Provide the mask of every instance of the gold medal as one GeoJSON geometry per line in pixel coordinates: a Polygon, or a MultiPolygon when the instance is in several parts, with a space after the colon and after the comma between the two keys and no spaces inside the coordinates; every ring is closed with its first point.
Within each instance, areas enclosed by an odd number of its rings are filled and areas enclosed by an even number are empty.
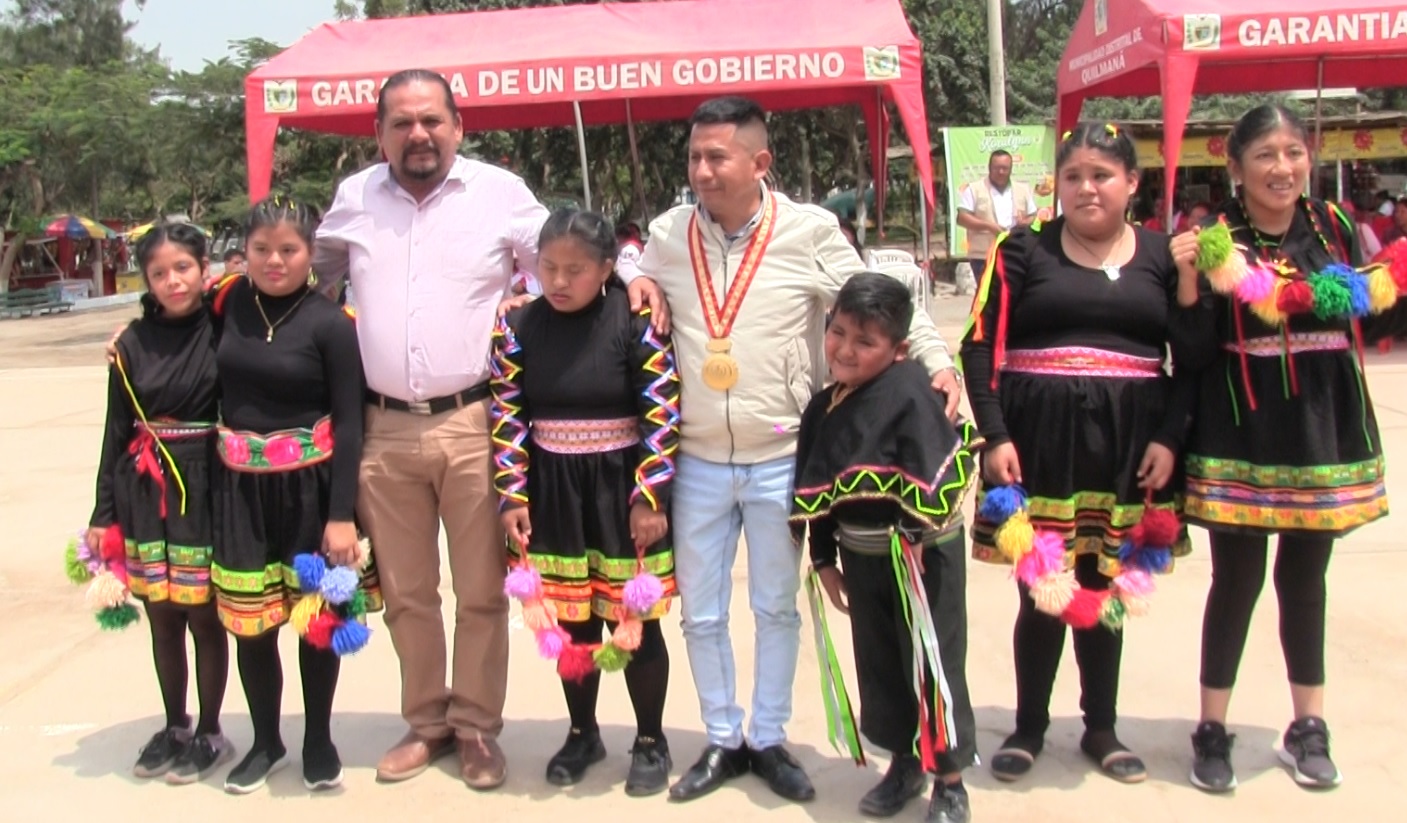
{"type": "Polygon", "coordinates": [[[723,306],[718,306],[696,213],[689,224],[689,248],[696,286],[710,336],[706,346],[707,353],[700,372],[704,384],[715,391],[725,392],[733,388],[739,380],[740,364],[731,352],[730,332],[748,288],[756,274],[775,227],[775,201],[770,193],[764,193],[763,207],[760,220],[747,247],[733,283],[727,290],[723,306]]]}
{"type": "Polygon", "coordinates": [[[706,348],[710,353],[704,360],[701,375],[706,386],[717,391],[726,391],[735,386],[739,378],[739,365],[735,358],[731,356],[731,341],[726,338],[716,338],[708,341],[706,348]]]}

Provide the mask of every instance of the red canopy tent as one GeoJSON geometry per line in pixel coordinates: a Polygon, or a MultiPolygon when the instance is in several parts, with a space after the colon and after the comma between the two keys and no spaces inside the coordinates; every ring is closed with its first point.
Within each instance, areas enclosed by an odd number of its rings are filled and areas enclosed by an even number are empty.
{"type": "MultiPolygon", "coordinates": [[[[1219,5],[1202,0],[1086,0],[1058,69],[1059,127],[1062,132],[1074,126],[1086,98],[1105,96],[1162,96],[1164,124],[1163,150],[1169,182],[1177,168],[1185,125],[1193,94],[1242,93],[1347,87],[1359,88],[1403,85],[1407,76],[1407,3],[1402,0],[1243,0],[1219,5]]],[[[1165,186],[1166,205],[1171,208],[1173,189],[1165,186]]]]}
{"type": "Polygon", "coordinates": [[[416,67],[438,70],[450,80],[467,130],[509,129],[687,118],[700,101],[723,94],[746,94],[771,111],[858,103],[866,115],[875,177],[885,180],[889,122],[884,102],[893,103],[909,137],[927,207],[933,204],[932,170],[922,87],[920,45],[908,25],[899,0],[679,0],[675,2],[579,5],[324,24],[252,73],[246,80],[246,118],[250,195],[256,200],[269,192],[275,136],[280,126],[349,135],[372,135],[377,92],[385,78],[399,70],[416,67]]]}

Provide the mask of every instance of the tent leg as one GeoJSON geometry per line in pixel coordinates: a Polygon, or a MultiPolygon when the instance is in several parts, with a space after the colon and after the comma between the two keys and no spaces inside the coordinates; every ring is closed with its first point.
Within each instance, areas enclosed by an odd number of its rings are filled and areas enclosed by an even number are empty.
{"type": "Polygon", "coordinates": [[[578,101],[573,101],[573,109],[575,117],[577,138],[586,210],[592,210],[593,208],[586,148],[583,121],[580,105],[578,101]]]}
{"type": "Polygon", "coordinates": [[[1310,180],[1311,196],[1319,196],[1322,189],[1319,178],[1319,157],[1322,147],[1322,97],[1324,82],[1324,59],[1321,55],[1317,62],[1317,76],[1315,106],[1315,141],[1312,155],[1315,159],[1314,172],[1310,180]]]}
{"type": "Polygon", "coordinates": [[[638,148],[637,136],[632,111],[631,102],[628,98],[625,102],[626,122],[629,145],[632,162],[632,174],[639,213],[644,219],[647,224],[651,218],[650,211],[645,196],[643,180],[643,175],[638,148]]]}

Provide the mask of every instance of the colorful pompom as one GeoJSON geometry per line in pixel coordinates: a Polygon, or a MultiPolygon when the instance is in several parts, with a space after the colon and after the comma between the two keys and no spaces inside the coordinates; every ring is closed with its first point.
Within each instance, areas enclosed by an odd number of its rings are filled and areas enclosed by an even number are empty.
{"type": "Polygon", "coordinates": [[[981,518],[999,526],[1016,513],[1025,509],[1027,505],[1027,497],[1023,487],[1014,485],[998,486],[987,490],[983,498],[979,512],[981,518]]]}
{"type": "Polygon", "coordinates": [[[1346,284],[1349,292],[1350,302],[1350,310],[1354,317],[1366,317],[1373,313],[1373,304],[1368,277],[1354,271],[1348,278],[1346,284]]]}
{"type": "Polygon", "coordinates": [[[1122,591],[1117,594],[1119,599],[1123,604],[1127,615],[1131,617],[1143,617],[1150,611],[1150,602],[1148,598],[1136,596],[1122,591]]]}
{"type": "Polygon", "coordinates": [[[557,660],[566,646],[570,643],[570,637],[565,630],[555,625],[552,629],[535,632],[535,638],[540,656],[549,660],[557,660]]]}
{"type": "Polygon", "coordinates": [[[1268,296],[1259,301],[1249,304],[1250,311],[1265,324],[1272,327],[1278,327],[1286,321],[1288,316],[1280,309],[1280,296],[1286,285],[1286,281],[1277,278],[1272,293],[1268,296]]]}
{"type": "Polygon", "coordinates": [[[1142,540],[1141,547],[1163,548],[1170,547],[1176,542],[1181,530],[1181,525],[1176,515],[1168,509],[1147,507],[1140,521],[1142,540]]]}
{"type": "Polygon", "coordinates": [[[1105,598],[1099,618],[1099,622],[1112,631],[1120,631],[1123,627],[1126,615],[1126,608],[1118,597],[1110,596],[1105,598]]]}
{"type": "Polygon", "coordinates": [[[93,575],[86,562],[80,557],[79,550],[82,540],[71,540],[65,552],[64,564],[66,577],[77,586],[92,580],[93,575]]]}
{"type": "Polygon", "coordinates": [[[1253,304],[1271,297],[1274,293],[1277,279],[1275,273],[1263,265],[1258,264],[1249,267],[1245,275],[1236,286],[1235,295],[1242,303],[1253,304]]]}
{"type": "Polygon", "coordinates": [[[323,611],[325,605],[322,596],[315,592],[303,596],[294,606],[289,616],[289,622],[297,634],[301,636],[306,634],[311,621],[323,611]]]}
{"type": "Polygon", "coordinates": [[[522,611],[524,624],[530,631],[537,632],[551,629],[555,624],[545,604],[540,599],[523,605],[522,611]]]}
{"type": "Polygon", "coordinates": [[[1206,275],[1213,290],[1220,294],[1227,295],[1234,294],[1248,274],[1249,268],[1244,254],[1234,248],[1222,264],[1206,271],[1206,275]]]}
{"type": "Polygon", "coordinates": [[[344,620],[332,632],[330,643],[333,650],[338,656],[345,656],[353,654],[365,647],[370,638],[371,630],[359,621],[353,620],[344,620]]]}
{"type": "Polygon", "coordinates": [[[322,650],[328,650],[332,648],[332,638],[341,621],[334,613],[325,610],[320,612],[310,620],[302,637],[310,646],[322,650]]]}
{"type": "Polygon", "coordinates": [[[91,582],[85,594],[85,602],[92,611],[97,612],[117,607],[125,603],[128,595],[127,589],[113,573],[105,569],[97,574],[91,582]]]}
{"type": "Polygon", "coordinates": [[[642,640],[643,624],[639,619],[629,618],[620,621],[612,635],[611,640],[612,644],[626,651],[633,652],[638,649],[642,640]]]}
{"type": "Polygon", "coordinates": [[[102,562],[109,572],[117,578],[125,589],[128,584],[128,572],[126,566],[126,553],[125,538],[119,525],[114,524],[105,530],[100,550],[102,562]]]}
{"type": "Polygon", "coordinates": [[[1396,302],[1398,298],[1398,288],[1387,268],[1380,266],[1373,269],[1369,274],[1367,279],[1371,313],[1378,314],[1390,309],[1396,302]]]}
{"type": "Polygon", "coordinates": [[[623,670],[629,663],[632,656],[630,652],[620,648],[613,643],[606,643],[595,650],[592,655],[593,662],[602,672],[614,672],[623,670]]]}
{"type": "Polygon", "coordinates": [[[642,570],[626,583],[623,589],[622,599],[625,606],[631,611],[643,616],[648,614],[662,598],[664,594],[663,582],[655,575],[642,570]]]}
{"type": "Polygon", "coordinates": [[[1387,266],[1391,277],[1397,285],[1399,294],[1407,294],[1407,238],[1396,240],[1387,246],[1374,258],[1374,262],[1380,263],[1387,266]]]}
{"type": "Polygon", "coordinates": [[[1205,228],[1197,235],[1198,249],[1195,265],[1198,270],[1205,273],[1222,266],[1235,251],[1235,246],[1229,226],[1223,218],[1212,226],[1205,228]]]}
{"type": "Polygon", "coordinates": [[[1035,586],[1031,587],[1030,594],[1038,610],[1049,615],[1060,616],[1073,599],[1077,586],[1073,572],[1067,570],[1045,576],[1039,580],[1035,586]]]}
{"type": "Polygon", "coordinates": [[[1031,550],[1035,539],[1035,531],[1025,511],[1018,511],[1006,520],[997,530],[994,537],[996,547],[1009,562],[1016,563],[1031,550]]]}
{"type": "Polygon", "coordinates": [[[1312,310],[1318,319],[1327,320],[1350,314],[1351,300],[1348,288],[1341,280],[1331,275],[1316,273],[1308,276],[1308,284],[1313,296],[1312,310]]]}
{"type": "Polygon", "coordinates": [[[526,602],[541,597],[542,591],[540,574],[536,568],[529,563],[519,563],[514,566],[505,577],[504,589],[506,596],[526,602]]]}
{"type": "Polygon", "coordinates": [[[1312,310],[1315,304],[1315,295],[1308,283],[1302,280],[1297,280],[1286,283],[1277,293],[1277,308],[1283,313],[1289,315],[1306,313],[1312,310]]]}
{"type": "Polygon", "coordinates": [[[1109,596],[1107,591],[1096,591],[1080,587],[1076,589],[1069,603],[1059,616],[1068,625],[1075,629],[1090,629],[1099,624],[1105,603],[1109,596]]]}
{"type": "Polygon", "coordinates": [[[335,567],[328,570],[322,579],[319,588],[324,598],[333,605],[343,605],[351,600],[359,586],[359,577],[354,570],[344,567],[335,567]]]}
{"type": "Polygon", "coordinates": [[[295,555],[293,565],[297,577],[300,590],[307,592],[315,592],[319,591],[323,577],[327,572],[327,564],[321,556],[309,553],[295,555]]]}
{"type": "Polygon", "coordinates": [[[1136,568],[1129,568],[1123,570],[1114,580],[1113,585],[1121,597],[1125,595],[1145,598],[1152,594],[1155,588],[1152,578],[1146,571],[1136,568]]]}
{"type": "Polygon", "coordinates": [[[1129,558],[1123,558],[1121,549],[1121,561],[1126,568],[1135,568],[1150,574],[1159,574],[1168,571],[1172,565],[1171,551],[1166,548],[1155,548],[1151,547],[1132,551],[1129,558]]]}
{"type": "Polygon", "coordinates": [[[96,619],[102,629],[106,631],[114,631],[123,629],[140,620],[139,612],[133,604],[124,602],[120,605],[104,609],[96,613],[96,619]]]}
{"type": "Polygon", "coordinates": [[[557,661],[557,670],[559,677],[569,682],[580,683],[596,670],[596,664],[593,658],[593,651],[590,646],[579,644],[569,644],[562,649],[557,661]]]}
{"type": "Polygon", "coordinates": [[[368,604],[366,592],[359,587],[351,599],[345,605],[345,609],[349,617],[356,618],[364,617],[368,610],[368,604]]]}

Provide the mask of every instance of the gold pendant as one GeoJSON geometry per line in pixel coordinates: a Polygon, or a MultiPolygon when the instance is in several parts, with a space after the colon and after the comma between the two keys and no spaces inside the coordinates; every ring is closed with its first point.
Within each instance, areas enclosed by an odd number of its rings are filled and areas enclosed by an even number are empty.
{"type": "Polygon", "coordinates": [[[739,365],[736,359],[731,356],[731,341],[726,338],[716,338],[708,341],[706,348],[710,353],[705,359],[701,372],[705,385],[716,391],[727,391],[737,384],[739,377],[739,365]]]}

